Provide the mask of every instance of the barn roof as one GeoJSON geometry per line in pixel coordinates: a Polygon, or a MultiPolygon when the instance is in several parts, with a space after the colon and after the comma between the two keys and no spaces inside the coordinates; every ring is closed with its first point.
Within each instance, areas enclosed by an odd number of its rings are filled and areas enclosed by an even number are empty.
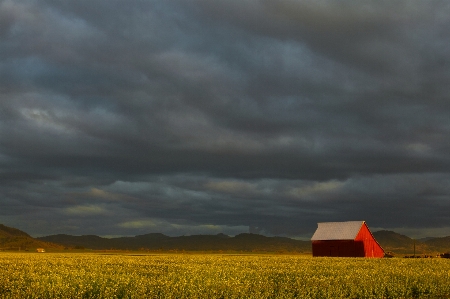
{"type": "Polygon", "coordinates": [[[318,227],[311,239],[312,241],[321,240],[354,240],[361,228],[365,221],[349,221],[345,222],[332,222],[318,223],[318,227]]]}

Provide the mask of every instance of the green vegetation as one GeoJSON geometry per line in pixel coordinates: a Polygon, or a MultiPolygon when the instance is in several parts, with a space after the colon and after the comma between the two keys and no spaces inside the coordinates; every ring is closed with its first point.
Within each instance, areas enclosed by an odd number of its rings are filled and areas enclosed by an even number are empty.
{"type": "Polygon", "coordinates": [[[345,258],[314,258],[302,256],[281,255],[137,255],[64,254],[12,253],[0,253],[0,298],[194,298],[450,298],[450,261],[446,259],[367,259],[345,258]]]}

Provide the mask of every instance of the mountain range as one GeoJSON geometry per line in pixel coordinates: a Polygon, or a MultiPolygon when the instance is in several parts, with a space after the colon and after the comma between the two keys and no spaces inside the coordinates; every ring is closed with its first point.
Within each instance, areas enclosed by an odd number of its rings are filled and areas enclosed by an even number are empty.
{"type": "Polygon", "coordinates": [[[105,238],[93,235],[78,236],[64,235],[56,235],[38,238],[39,240],[61,244],[68,247],[81,248],[87,248],[99,250],[104,249],[168,251],[175,250],[180,251],[207,251],[262,252],[311,252],[311,243],[307,241],[296,240],[283,237],[268,237],[261,235],[244,233],[232,237],[223,234],[211,235],[198,235],[171,237],[158,233],[152,233],[150,234],[140,235],[133,237],[105,238]]]}
{"type": "MultiPolygon", "coordinates": [[[[77,236],[62,234],[33,238],[23,231],[0,224],[0,250],[11,250],[23,249],[34,250],[40,247],[52,250],[75,249],[110,250],[130,250],[171,251],[223,252],[256,252],[311,253],[311,242],[282,237],[269,237],[256,234],[244,233],[232,237],[224,234],[210,235],[198,235],[171,237],[160,233],[152,233],[130,237],[106,238],[94,235],[77,236]]],[[[418,241],[392,231],[381,230],[373,233],[375,238],[385,251],[389,251],[397,255],[412,254],[415,246],[415,254],[430,254],[450,252],[450,236],[438,238],[425,238],[418,241]]]]}

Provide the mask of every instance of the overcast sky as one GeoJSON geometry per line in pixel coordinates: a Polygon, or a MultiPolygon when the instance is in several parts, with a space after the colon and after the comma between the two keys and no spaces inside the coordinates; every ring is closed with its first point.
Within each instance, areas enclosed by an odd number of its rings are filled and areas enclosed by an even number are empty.
{"type": "Polygon", "coordinates": [[[172,0],[166,1],[136,0],[0,0],[0,223],[24,230],[33,236],[56,234],[119,236],[159,232],[174,236],[180,235],[255,232],[264,234],[306,238],[311,237],[319,222],[365,220],[372,230],[389,229],[413,237],[450,236],[450,5],[447,1],[259,0],[172,0]]]}

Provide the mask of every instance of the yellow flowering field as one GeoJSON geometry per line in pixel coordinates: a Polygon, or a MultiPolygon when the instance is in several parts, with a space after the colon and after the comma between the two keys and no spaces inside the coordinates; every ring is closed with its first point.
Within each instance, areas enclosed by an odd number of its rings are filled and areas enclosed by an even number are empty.
{"type": "Polygon", "coordinates": [[[450,259],[371,259],[349,258],[314,258],[305,256],[285,255],[221,255],[217,254],[191,255],[187,254],[159,255],[115,255],[64,253],[0,253],[0,298],[450,298],[450,259]]]}

